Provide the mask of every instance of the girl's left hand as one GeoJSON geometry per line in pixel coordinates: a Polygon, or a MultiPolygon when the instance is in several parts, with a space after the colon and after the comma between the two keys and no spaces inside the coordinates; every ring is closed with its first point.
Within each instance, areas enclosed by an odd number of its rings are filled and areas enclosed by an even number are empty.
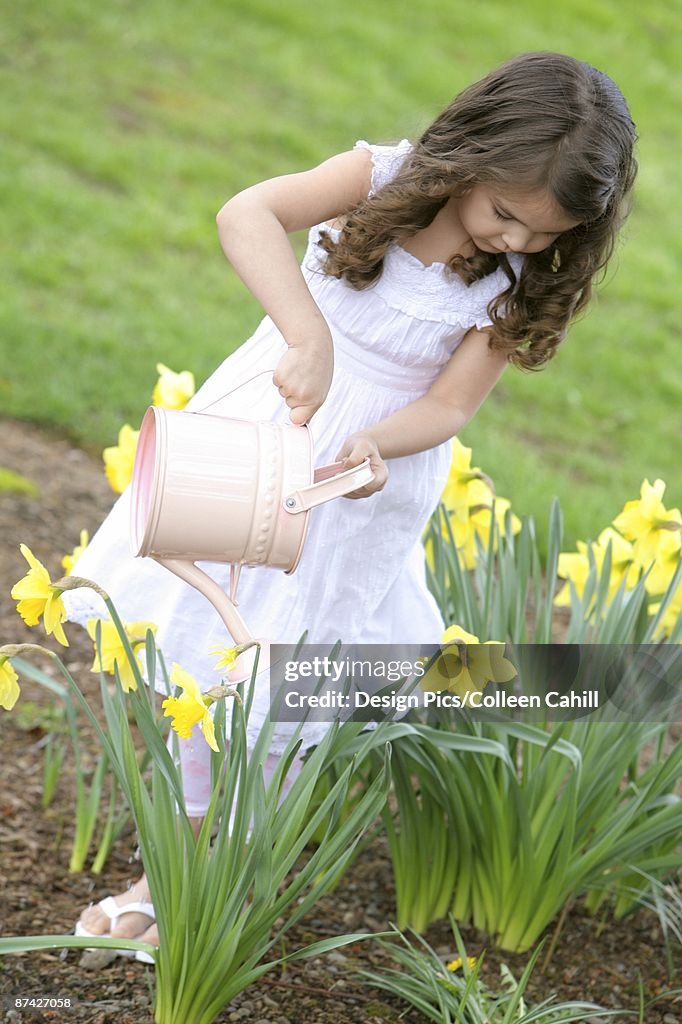
{"type": "Polygon", "coordinates": [[[368,497],[384,488],[388,478],[388,469],[380,454],[377,444],[370,436],[362,433],[357,433],[350,436],[344,443],[336,457],[336,461],[344,461],[346,470],[359,465],[369,457],[371,469],[374,473],[374,479],[369,483],[345,496],[352,499],[368,497]]]}

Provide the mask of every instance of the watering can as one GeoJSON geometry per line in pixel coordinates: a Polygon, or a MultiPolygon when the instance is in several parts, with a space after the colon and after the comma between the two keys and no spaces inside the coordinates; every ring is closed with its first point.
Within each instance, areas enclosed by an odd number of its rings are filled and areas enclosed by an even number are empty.
{"type": "Polygon", "coordinates": [[[349,470],[340,462],[314,469],[312,436],[307,426],[244,420],[206,413],[174,410],[151,406],[142,420],[133,471],[130,532],[134,555],[150,557],[201,592],[214,605],[235,642],[241,644],[254,640],[237,607],[236,593],[241,566],[269,566],[293,573],[303,552],[310,512],[315,506],[358,489],[374,478],[368,460],[349,470]],[[231,567],[228,594],[196,561],[228,563],[231,567]]]}

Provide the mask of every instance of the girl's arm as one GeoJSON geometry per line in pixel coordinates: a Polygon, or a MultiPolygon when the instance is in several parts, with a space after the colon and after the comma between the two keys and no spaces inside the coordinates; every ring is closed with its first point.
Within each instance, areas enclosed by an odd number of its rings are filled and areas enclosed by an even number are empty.
{"type": "Polygon", "coordinates": [[[347,496],[353,498],[366,497],[383,487],[388,477],[388,469],[383,460],[402,457],[426,450],[454,437],[470,420],[498,380],[507,364],[506,354],[488,349],[488,331],[471,329],[455,351],[437,379],[425,395],[372,426],[349,437],[337,455],[337,460],[345,460],[348,469],[358,465],[368,456],[376,478],[369,484],[347,496]]]}
{"type": "Polygon", "coordinates": [[[221,247],[235,270],[283,335],[289,347],[278,364],[273,379],[291,410],[290,417],[295,424],[306,423],[322,404],[330,387],[333,368],[333,351],[330,331],[307,286],[286,234],[341,216],[366,198],[370,188],[371,154],[365,150],[355,150],[337,155],[311,170],[272,179],[252,186],[228,201],[216,216],[221,247]]]}

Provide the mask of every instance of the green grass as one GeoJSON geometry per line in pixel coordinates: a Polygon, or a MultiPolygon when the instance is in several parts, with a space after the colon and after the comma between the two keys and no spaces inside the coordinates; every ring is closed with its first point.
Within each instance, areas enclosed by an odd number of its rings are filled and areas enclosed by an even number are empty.
{"type": "Polygon", "coordinates": [[[255,180],[311,165],[362,137],[379,142],[414,134],[462,87],[508,56],[529,49],[556,49],[585,58],[612,74],[628,97],[640,131],[640,177],[635,210],[599,301],[574,330],[560,355],[540,377],[511,370],[462,437],[517,511],[544,517],[551,495],[559,495],[567,521],[567,542],[596,534],[638,490],[643,476],[667,478],[671,505],[682,500],[677,419],[682,401],[677,294],[682,253],[682,200],[677,163],[682,129],[682,7],[679,0],[570,2],[549,7],[541,0],[511,5],[499,0],[474,5],[460,0],[385,0],[315,5],[306,0],[221,0],[88,3],[84,0],[23,0],[5,17],[0,39],[3,228],[0,253],[0,411],[52,426],[94,449],[114,442],[121,422],[138,423],[154,383],[157,360],[204,377],[254,330],[260,311],[221,257],[213,217],[226,198],[255,180]]]}

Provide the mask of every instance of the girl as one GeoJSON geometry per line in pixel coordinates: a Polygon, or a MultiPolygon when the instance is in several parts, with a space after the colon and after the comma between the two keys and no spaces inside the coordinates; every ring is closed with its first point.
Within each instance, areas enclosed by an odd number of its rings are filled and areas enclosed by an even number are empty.
{"type": "MultiPolygon", "coordinates": [[[[350,468],[369,456],[375,479],[343,501],[316,508],[300,565],[292,576],[256,568],[242,571],[239,600],[244,619],[259,637],[294,643],[307,630],[310,643],[437,643],[444,625],[425,581],[420,535],[439,500],[449,470],[451,438],[467,424],[508,364],[535,371],[553,357],[573,317],[589,303],[594,277],[609,261],[635,175],[635,129],[622,95],[608,76],[573,58],[553,53],[530,53],[511,60],[461,93],[416,142],[377,147],[364,142],[310,170],[257,184],[228,201],[217,217],[224,254],[268,314],[252,338],[220,366],[189,406],[231,416],[310,424],[318,464],[343,459],[350,468]],[[313,226],[301,269],[287,240],[288,233],[313,226]]],[[[209,649],[225,642],[224,626],[204,598],[151,561],[132,561],[127,550],[127,498],[123,496],[74,570],[104,585],[125,620],[154,619],[167,662],[176,661],[208,685],[215,680],[209,649]]],[[[126,893],[82,913],[81,931],[156,939],[144,877],[126,893]]],[[[209,799],[208,747],[202,738],[182,742],[182,767],[188,812],[200,820],[209,799]]],[[[259,688],[249,724],[256,730],[268,711],[268,687],[259,688]]],[[[102,612],[82,604],[85,591],[71,594],[71,615],[81,621],[102,612]]],[[[314,744],[324,726],[309,724],[305,742],[314,744]]],[[[227,566],[211,566],[212,575],[227,586],[227,566]]],[[[280,754],[287,740],[284,734],[272,755],[280,754]]]]}

